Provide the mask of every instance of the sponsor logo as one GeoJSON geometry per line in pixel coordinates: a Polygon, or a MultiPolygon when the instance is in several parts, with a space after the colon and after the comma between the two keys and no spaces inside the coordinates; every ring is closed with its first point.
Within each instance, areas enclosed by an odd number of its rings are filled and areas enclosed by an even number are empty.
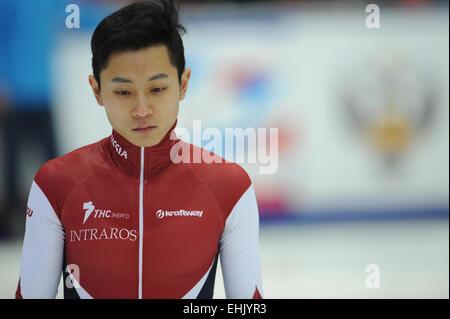
{"type": "Polygon", "coordinates": [[[124,228],[109,228],[111,229],[103,228],[104,229],[88,228],[90,229],[70,230],[70,242],[92,241],[95,240],[128,240],[133,242],[137,240],[137,230],[131,230],[124,228]]]}
{"type": "Polygon", "coordinates": [[[115,140],[113,136],[111,135],[110,137],[113,147],[119,156],[124,157],[126,160],[127,158],[127,154],[126,150],[122,149],[122,148],[119,143],[115,140]]]}
{"type": "Polygon", "coordinates": [[[26,212],[27,216],[31,217],[33,215],[34,211],[27,206],[26,212]]]}
{"type": "Polygon", "coordinates": [[[85,210],[85,214],[83,222],[83,225],[92,214],[94,219],[95,218],[123,218],[128,219],[130,214],[118,212],[112,212],[111,210],[105,209],[95,209],[95,206],[94,206],[92,201],[87,202],[83,203],[83,210],[85,210]]]}
{"type": "Polygon", "coordinates": [[[192,210],[194,211],[187,211],[182,209],[176,211],[158,210],[156,213],[156,217],[159,219],[161,219],[165,217],[178,216],[195,216],[201,218],[203,213],[203,209],[202,211],[192,210]]]}

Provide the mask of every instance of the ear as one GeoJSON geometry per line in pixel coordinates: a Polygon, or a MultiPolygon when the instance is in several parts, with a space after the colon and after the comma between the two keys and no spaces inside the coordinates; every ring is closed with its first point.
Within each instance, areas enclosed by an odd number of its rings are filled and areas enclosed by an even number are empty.
{"type": "Polygon", "coordinates": [[[184,71],[181,78],[180,91],[180,101],[184,99],[188,88],[188,84],[190,77],[191,73],[191,69],[188,68],[184,70],[184,71]]]}
{"type": "Polygon", "coordinates": [[[95,98],[100,106],[104,106],[103,99],[102,101],[100,90],[98,84],[98,83],[93,75],[91,75],[93,74],[89,75],[89,83],[91,87],[95,98]]]}

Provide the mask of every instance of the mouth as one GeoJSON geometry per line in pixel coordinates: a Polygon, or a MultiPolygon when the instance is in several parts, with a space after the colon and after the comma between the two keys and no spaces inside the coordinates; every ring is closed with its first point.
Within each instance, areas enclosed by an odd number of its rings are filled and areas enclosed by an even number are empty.
{"type": "Polygon", "coordinates": [[[138,133],[146,133],[151,131],[158,126],[146,126],[144,127],[138,127],[133,129],[133,131],[137,132],[138,133]]]}

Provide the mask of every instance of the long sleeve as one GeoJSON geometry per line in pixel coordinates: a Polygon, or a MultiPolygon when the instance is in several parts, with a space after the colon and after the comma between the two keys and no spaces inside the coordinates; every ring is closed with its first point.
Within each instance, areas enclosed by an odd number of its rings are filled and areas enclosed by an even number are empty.
{"type": "Polygon", "coordinates": [[[19,283],[16,294],[16,298],[55,298],[62,272],[65,234],[60,221],[52,206],[44,193],[35,181],[33,181],[30,192],[28,202],[25,233],[20,271],[19,283]]]}
{"type": "Polygon", "coordinates": [[[257,204],[254,189],[251,184],[249,187],[237,202],[227,219],[219,242],[220,257],[225,289],[226,297],[233,299],[262,298],[262,280],[259,250],[259,217],[257,204]]]}

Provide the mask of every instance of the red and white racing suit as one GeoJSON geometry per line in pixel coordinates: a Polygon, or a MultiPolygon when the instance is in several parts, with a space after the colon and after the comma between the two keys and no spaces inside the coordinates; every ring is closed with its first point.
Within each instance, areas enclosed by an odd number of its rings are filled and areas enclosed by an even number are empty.
{"type": "Polygon", "coordinates": [[[212,298],[217,263],[219,254],[227,298],[262,298],[262,286],[258,235],[259,231],[258,210],[254,190],[248,175],[239,165],[225,161],[217,155],[176,138],[175,123],[158,145],[151,147],[137,147],[113,130],[111,136],[47,162],[39,169],[32,184],[28,201],[25,236],[16,298],[55,298],[62,273],[64,273],[64,298],[212,298]],[[198,151],[205,152],[221,163],[192,162],[198,151]],[[182,155],[182,163],[173,163],[170,153],[182,155]]]}

